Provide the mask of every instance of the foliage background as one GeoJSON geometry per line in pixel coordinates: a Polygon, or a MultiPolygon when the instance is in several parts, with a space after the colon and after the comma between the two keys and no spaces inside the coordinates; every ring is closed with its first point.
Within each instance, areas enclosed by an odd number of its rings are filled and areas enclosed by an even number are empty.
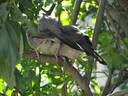
{"type": "MultiPolygon", "coordinates": [[[[85,93],[79,86],[76,82],[75,78],[72,78],[72,75],[69,75],[65,68],[64,70],[63,64],[52,63],[46,62],[40,63],[36,60],[31,59],[27,57],[23,54],[25,49],[32,50],[28,45],[26,38],[26,29],[31,29],[34,35],[37,31],[37,26],[39,17],[42,16],[42,8],[48,10],[54,1],[50,0],[1,0],[0,3],[0,67],[0,77],[1,75],[0,84],[0,89],[1,95],[6,96],[15,96],[16,94],[20,94],[24,96],[43,96],[59,96],[85,96],[85,93]],[[13,73],[15,69],[15,74],[13,73]]],[[[84,79],[89,78],[88,75],[90,76],[90,87],[93,93],[98,96],[105,94],[112,93],[115,88],[122,89],[128,87],[127,81],[128,75],[127,76],[128,70],[127,66],[128,61],[127,56],[128,58],[128,52],[127,48],[128,48],[127,19],[126,21],[128,9],[125,3],[128,4],[128,2],[124,0],[111,0],[111,3],[109,0],[106,4],[106,11],[104,19],[102,24],[101,29],[98,40],[97,45],[96,51],[106,60],[108,64],[105,68],[105,70],[101,70],[101,72],[96,71],[98,65],[96,61],[91,67],[86,55],[84,53],[78,60],[77,59],[73,65],[84,79]],[[101,74],[99,73],[106,74],[107,81],[105,86],[101,86],[97,80],[98,76],[96,73],[101,74]],[[105,91],[108,86],[109,90],[105,91]],[[117,86],[113,87],[114,83],[117,86]],[[112,91],[111,87],[114,88],[112,91]],[[91,76],[90,71],[92,74],[91,76]]],[[[76,26],[79,27],[82,33],[88,35],[92,40],[96,21],[96,17],[97,11],[99,7],[98,2],[100,1],[92,0],[83,0],[81,4],[76,26]]],[[[72,24],[73,13],[74,11],[75,0],[67,0],[59,1],[56,0],[57,4],[52,14],[54,17],[61,21],[63,25],[68,25],[72,24]]]]}

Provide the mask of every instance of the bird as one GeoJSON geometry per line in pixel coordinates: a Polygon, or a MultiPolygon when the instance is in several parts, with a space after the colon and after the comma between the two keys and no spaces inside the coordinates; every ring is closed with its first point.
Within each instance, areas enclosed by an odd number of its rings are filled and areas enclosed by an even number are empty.
{"type": "Polygon", "coordinates": [[[90,41],[88,36],[81,34],[79,29],[76,26],[72,25],[63,25],[58,21],[57,20],[52,18],[49,16],[41,16],[43,17],[39,20],[38,29],[38,36],[36,37],[43,38],[55,38],[55,37],[57,38],[63,43],[74,49],[79,50],[79,51],[84,52],[89,56],[91,56],[95,58],[96,60],[105,65],[107,65],[107,64],[103,58],[93,49],[91,41],[90,41]]]}

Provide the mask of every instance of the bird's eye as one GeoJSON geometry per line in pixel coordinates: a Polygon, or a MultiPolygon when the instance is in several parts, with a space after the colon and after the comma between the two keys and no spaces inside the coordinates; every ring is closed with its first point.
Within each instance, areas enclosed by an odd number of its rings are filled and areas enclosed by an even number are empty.
{"type": "Polygon", "coordinates": [[[52,41],[51,39],[51,43],[54,43],[53,39],[52,41]]]}

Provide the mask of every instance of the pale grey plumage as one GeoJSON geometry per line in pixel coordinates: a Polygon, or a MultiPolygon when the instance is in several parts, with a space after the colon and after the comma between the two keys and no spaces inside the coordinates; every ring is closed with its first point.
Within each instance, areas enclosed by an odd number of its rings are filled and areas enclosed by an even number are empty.
{"type": "Polygon", "coordinates": [[[67,45],[72,48],[73,48],[82,52],[86,52],[88,56],[89,55],[90,55],[96,58],[96,61],[97,59],[100,63],[105,64],[107,63],[96,53],[92,47],[92,44],[89,39],[88,36],[83,36],[85,35],[80,34],[79,29],[71,25],[67,26],[62,26],[58,21],[47,16],[43,16],[39,21],[38,28],[39,33],[37,37],[40,38],[56,38],[58,39],[63,43],[67,45]]]}

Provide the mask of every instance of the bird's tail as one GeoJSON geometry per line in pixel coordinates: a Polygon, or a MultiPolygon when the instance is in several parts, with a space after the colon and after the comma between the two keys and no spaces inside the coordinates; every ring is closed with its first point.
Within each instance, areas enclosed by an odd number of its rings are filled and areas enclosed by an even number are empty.
{"type": "Polygon", "coordinates": [[[103,58],[96,52],[94,50],[93,54],[94,53],[93,55],[96,60],[100,62],[98,63],[104,64],[102,65],[107,65],[107,64],[103,58]]]}

